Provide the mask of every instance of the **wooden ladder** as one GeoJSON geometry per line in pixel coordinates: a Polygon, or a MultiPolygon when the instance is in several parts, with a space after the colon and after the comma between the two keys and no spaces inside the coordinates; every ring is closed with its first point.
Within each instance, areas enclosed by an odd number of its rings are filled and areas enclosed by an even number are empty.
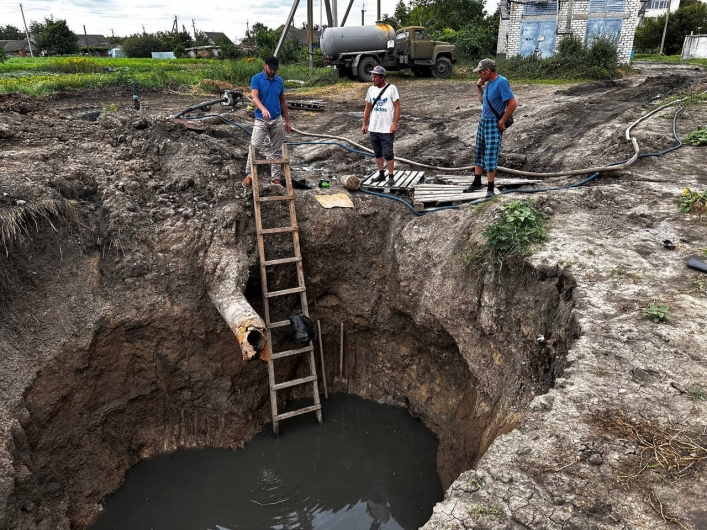
{"type": "MultiPolygon", "coordinates": [[[[251,169],[253,196],[259,255],[262,293],[268,344],[271,350],[268,366],[271,406],[274,434],[279,436],[279,421],[305,413],[315,412],[320,424],[322,419],[313,344],[311,340],[306,347],[275,352],[272,343],[272,329],[291,325],[289,320],[271,322],[269,302],[272,298],[299,293],[302,313],[309,316],[294,198],[287,145],[283,143],[281,159],[257,160],[255,147],[250,146],[251,169]],[[294,386],[312,383],[314,405],[298,409],[290,412],[278,414],[277,403],[277,391],[294,386]],[[274,361],[297,354],[309,354],[310,375],[297,379],[276,383],[275,378],[274,361]],[[285,177],[286,194],[261,197],[259,190],[258,167],[282,163],[285,177]],[[297,287],[269,292],[267,281],[267,267],[291,263],[296,265],[298,283],[297,287]],[[275,201],[288,201],[290,226],[264,229],[262,224],[261,205],[275,201]],[[266,260],[264,236],[288,232],[292,233],[294,256],[280,259],[266,260]]],[[[270,178],[269,166],[266,178],[270,178]]]]}

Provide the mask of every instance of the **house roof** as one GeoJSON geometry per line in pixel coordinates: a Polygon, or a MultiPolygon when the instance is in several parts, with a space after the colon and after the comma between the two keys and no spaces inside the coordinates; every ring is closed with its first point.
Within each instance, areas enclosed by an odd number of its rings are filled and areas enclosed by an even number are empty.
{"type": "Polygon", "coordinates": [[[0,42],[4,43],[4,50],[7,52],[18,52],[24,49],[29,49],[27,45],[27,39],[21,40],[14,40],[0,41],[0,42]]]}
{"type": "Polygon", "coordinates": [[[221,40],[226,40],[229,44],[234,45],[234,43],[227,37],[225,33],[221,32],[203,32],[215,46],[221,40]]]}
{"type": "Polygon", "coordinates": [[[101,47],[110,48],[114,46],[107,40],[105,36],[101,35],[91,35],[77,34],[77,41],[81,47],[87,46],[87,40],[89,47],[101,47]]]}
{"type": "MultiPolygon", "coordinates": [[[[293,38],[302,44],[307,44],[307,30],[294,27],[295,26],[290,26],[288,33],[288,38],[293,38]]],[[[320,37],[320,31],[314,29],[313,34],[313,41],[315,42],[319,41],[320,37]]],[[[280,35],[284,29],[285,25],[284,24],[275,30],[280,35]]]]}

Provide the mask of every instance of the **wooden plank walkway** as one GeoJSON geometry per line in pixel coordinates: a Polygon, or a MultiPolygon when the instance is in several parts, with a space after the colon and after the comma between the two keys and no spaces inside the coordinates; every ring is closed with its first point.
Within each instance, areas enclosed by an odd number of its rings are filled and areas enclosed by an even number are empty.
{"type": "MultiPolygon", "coordinates": [[[[487,191],[485,186],[479,190],[469,193],[462,193],[466,186],[447,185],[439,184],[422,184],[415,187],[413,197],[413,207],[418,211],[423,211],[428,208],[444,205],[457,205],[476,200],[486,198],[487,191]]],[[[500,192],[496,188],[493,193],[497,196],[500,192]]]]}
{"type": "Polygon", "coordinates": [[[395,184],[390,187],[386,185],[387,179],[377,183],[373,179],[378,176],[378,171],[376,170],[365,177],[360,186],[369,190],[382,192],[411,190],[424,179],[425,171],[394,171],[394,177],[395,184]]]}
{"type": "MultiPolygon", "coordinates": [[[[468,186],[473,180],[473,175],[436,175],[434,180],[438,180],[443,183],[468,186]]],[[[496,187],[515,186],[538,183],[541,180],[535,180],[520,178],[513,178],[497,177],[495,182],[496,187]]],[[[485,185],[485,178],[484,180],[484,187],[485,185]]]]}

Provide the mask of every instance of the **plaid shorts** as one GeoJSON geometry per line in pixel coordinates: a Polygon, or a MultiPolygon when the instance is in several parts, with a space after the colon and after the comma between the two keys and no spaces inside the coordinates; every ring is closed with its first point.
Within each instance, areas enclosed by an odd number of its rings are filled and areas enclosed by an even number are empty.
{"type": "Polygon", "coordinates": [[[498,127],[497,121],[494,116],[490,118],[482,118],[478,124],[475,149],[475,160],[474,164],[486,169],[486,171],[496,171],[501,147],[502,134],[498,127]]]}

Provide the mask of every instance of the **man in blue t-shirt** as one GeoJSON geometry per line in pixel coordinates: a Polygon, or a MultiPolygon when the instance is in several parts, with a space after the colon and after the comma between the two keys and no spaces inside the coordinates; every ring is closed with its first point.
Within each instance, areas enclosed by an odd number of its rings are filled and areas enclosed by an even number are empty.
{"type": "Polygon", "coordinates": [[[502,134],[506,129],[506,121],[510,118],[517,107],[517,103],[506,78],[497,74],[495,61],[488,59],[482,59],[474,71],[480,76],[476,84],[478,98],[482,105],[482,114],[477,130],[475,153],[474,181],[463,192],[478,191],[482,187],[481,180],[482,168],[486,169],[488,182],[487,197],[493,197],[497,165],[501,146],[502,134]]]}
{"type": "MultiPolygon", "coordinates": [[[[291,132],[291,127],[288,110],[284,94],[284,82],[276,73],[279,67],[279,62],[276,57],[270,56],[265,59],[262,72],[252,77],[251,82],[251,98],[256,108],[254,125],[250,143],[258,150],[265,146],[269,142],[269,148],[265,154],[267,159],[282,158],[282,146],[284,142],[286,132],[291,132]]],[[[272,184],[281,184],[282,168],[281,164],[271,165],[272,184]]],[[[249,153],[246,170],[246,177],[242,183],[244,187],[250,187],[252,183],[250,151],[249,153]]]]}

